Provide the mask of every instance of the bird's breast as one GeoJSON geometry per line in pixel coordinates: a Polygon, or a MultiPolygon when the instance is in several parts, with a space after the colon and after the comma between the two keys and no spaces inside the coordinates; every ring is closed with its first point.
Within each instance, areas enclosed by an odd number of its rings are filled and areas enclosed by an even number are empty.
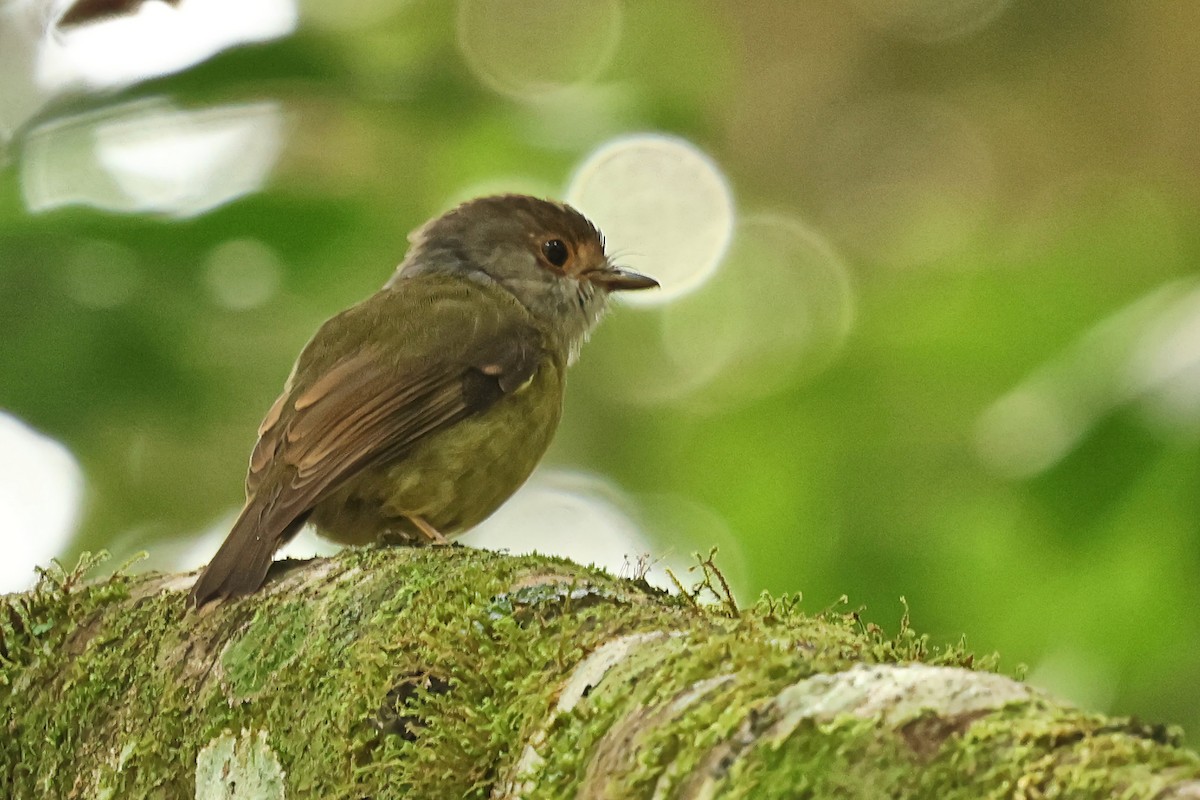
{"type": "Polygon", "coordinates": [[[488,408],[431,435],[395,461],[366,468],[315,508],[313,519],[323,536],[347,544],[368,544],[387,534],[409,535],[417,533],[407,518],[418,515],[447,537],[465,531],[487,518],[525,482],[548,448],[561,416],[564,384],[562,366],[547,355],[526,383],[503,396],[488,408]]]}

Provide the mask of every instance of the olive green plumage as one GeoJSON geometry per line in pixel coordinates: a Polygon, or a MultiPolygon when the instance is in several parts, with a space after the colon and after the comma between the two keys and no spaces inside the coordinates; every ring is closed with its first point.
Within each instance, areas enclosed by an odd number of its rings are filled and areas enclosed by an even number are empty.
{"type": "MultiPolygon", "coordinates": [[[[405,281],[403,299],[385,291],[326,323],[322,331],[339,337],[339,328],[363,329],[342,319],[347,315],[375,317],[369,324],[387,329],[386,340],[406,342],[421,351],[443,350],[442,357],[469,366],[472,354],[488,341],[517,341],[528,349],[529,360],[516,375],[516,389],[499,397],[484,415],[469,416],[418,441],[402,457],[364,469],[313,509],[312,520],[327,538],[346,544],[367,544],[385,536],[421,543],[422,536],[409,519],[419,517],[445,536],[469,529],[487,517],[526,480],[548,447],[561,415],[566,363],[564,354],[554,352],[550,339],[512,296],[494,287],[475,286],[456,278],[431,278],[426,281],[405,281]],[[418,302],[437,310],[436,319],[417,326],[388,307],[418,302]]],[[[312,357],[329,361],[332,349],[312,357]]]]}
{"type": "Polygon", "coordinates": [[[221,548],[193,586],[193,603],[254,592],[264,581],[274,552],[310,519],[327,538],[350,544],[390,541],[412,544],[437,543],[484,520],[525,481],[547,449],[561,414],[566,367],[606,309],[608,292],[657,286],[653,280],[613,265],[605,255],[603,239],[589,221],[567,205],[508,194],[471,201],[434,220],[414,234],[408,255],[383,290],[325,322],[302,352],[281,394],[261,424],[246,480],[247,502],[221,548]]]}

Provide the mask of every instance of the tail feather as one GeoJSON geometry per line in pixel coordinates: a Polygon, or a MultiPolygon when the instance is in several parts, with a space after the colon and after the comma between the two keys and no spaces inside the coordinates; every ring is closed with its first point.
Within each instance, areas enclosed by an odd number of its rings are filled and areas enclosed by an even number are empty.
{"type": "Polygon", "coordinates": [[[271,530],[277,526],[263,525],[261,509],[257,509],[253,497],[244,508],[221,546],[197,579],[190,593],[190,599],[193,606],[198,608],[209,602],[253,593],[263,585],[276,550],[293,536],[308,518],[307,511],[287,522],[281,530],[271,530]]]}

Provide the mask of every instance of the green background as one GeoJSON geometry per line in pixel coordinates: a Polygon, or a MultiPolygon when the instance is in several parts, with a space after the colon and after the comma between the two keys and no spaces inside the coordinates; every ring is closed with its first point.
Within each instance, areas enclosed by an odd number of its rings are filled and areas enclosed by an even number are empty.
{"type": "MultiPolygon", "coordinates": [[[[590,150],[624,132],[659,131],[687,138],[715,159],[731,185],[739,215],[780,214],[820,234],[843,262],[855,309],[847,334],[803,351],[767,352],[693,390],[638,400],[638,383],[656,381],[637,361],[662,327],[661,311],[621,308],[605,322],[572,373],[566,413],[550,462],[605,475],[638,511],[661,554],[722,547],[741,596],[802,591],[811,611],[839,603],[893,630],[906,597],[918,630],[1000,654],[1007,670],[1027,663],[1032,679],[1091,707],[1199,728],[1200,450],[1200,337],[1192,298],[1198,255],[1200,5],[1124,0],[1077,2],[628,2],[614,19],[606,3],[553,20],[525,18],[518,2],[498,37],[527,37],[509,53],[518,73],[582,78],[583,95],[510,96],[494,91],[465,57],[453,2],[304,4],[293,36],[227,50],[182,72],[110,92],[78,93],[53,101],[9,143],[0,177],[0,407],[66,445],[84,468],[86,511],[71,549],[166,549],[210,526],[237,505],[253,432],[306,339],[323,319],[379,287],[402,256],[409,231],[476,187],[561,187],[590,150]],[[271,101],[284,109],[285,144],[262,190],[188,219],[70,206],[31,213],[21,186],[31,133],[63,117],[147,98],[167,98],[182,109],[271,101]],[[263,245],[279,265],[278,289],[246,311],[213,301],[212,253],[231,241],[263,245]],[[1033,467],[988,454],[1038,452],[1067,424],[1069,441],[1033,467]],[[78,302],[114,280],[124,287],[119,303],[78,302]],[[683,506],[706,525],[653,523],[683,506]],[[1006,400],[1020,387],[1036,389],[1032,411],[1006,400]]],[[[771,293],[769,278],[738,311],[764,340],[792,310],[771,293]]],[[[721,304],[720,292],[706,293],[697,314],[721,304]]],[[[739,281],[732,262],[717,286],[739,281]]],[[[0,536],[22,536],[0,520],[0,536]]]]}

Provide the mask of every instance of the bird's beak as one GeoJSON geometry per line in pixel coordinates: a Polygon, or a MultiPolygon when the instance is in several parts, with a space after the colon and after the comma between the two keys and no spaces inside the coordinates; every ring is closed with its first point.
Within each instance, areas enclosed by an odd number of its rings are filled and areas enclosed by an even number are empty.
{"type": "Polygon", "coordinates": [[[659,287],[659,282],[651,277],[618,266],[607,266],[601,269],[590,271],[583,276],[591,283],[609,291],[621,291],[638,290],[659,287]]]}

